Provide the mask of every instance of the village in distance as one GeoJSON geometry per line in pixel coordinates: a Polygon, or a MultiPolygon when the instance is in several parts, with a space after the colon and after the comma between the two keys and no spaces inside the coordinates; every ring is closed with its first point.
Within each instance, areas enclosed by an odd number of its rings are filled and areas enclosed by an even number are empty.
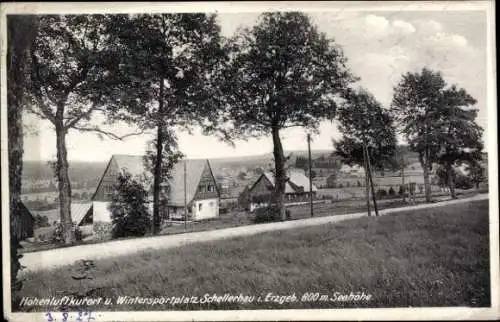
{"type": "Polygon", "coordinates": [[[483,12],[402,12],[390,12],[340,10],[336,15],[313,11],[264,11],[257,13],[185,13],[8,15],[8,118],[9,214],[2,219],[10,224],[10,304],[13,312],[43,312],[49,319],[62,314],[86,314],[90,322],[91,312],[312,309],[352,308],[469,307],[491,309],[492,299],[490,243],[491,229],[492,168],[491,103],[487,86],[485,25],[483,12]],[[468,66],[462,70],[449,62],[453,59],[468,66]],[[462,27],[466,17],[471,27],[462,27]]]}

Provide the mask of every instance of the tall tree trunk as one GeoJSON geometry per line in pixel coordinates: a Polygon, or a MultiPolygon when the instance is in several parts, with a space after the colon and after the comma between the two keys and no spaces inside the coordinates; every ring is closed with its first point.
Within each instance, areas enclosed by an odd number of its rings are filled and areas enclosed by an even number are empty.
{"type": "Polygon", "coordinates": [[[422,153],[419,153],[419,160],[423,170],[424,183],[425,197],[426,202],[431,202],[432,198],[431,191],[430,180],[429,175],[430,177],[429,164],[428,159],[423,157],[422,153]]]}
{"type": "Polygon", "coordinates": [[[368,216],[371,216],[370,199],[370,185],[368,169],[367,160],[365,150],[363,146],[363,159],[364,163],[365,179],[365,191],[366,201],[368,216]]]}
{"type": "Polygon", "coordinates": [[[374,206],[375,216],[379,216],[377,204],[376,200],[376,196],[375,192],[371,166],[370,160],[370,156],[367,148],[366,145],[364,145],[366,157],[368,171],[368,175],[370,183],[372,195],[373,204],[374,206]]]}
{"type": "Polygon", "coordinates": [[[18,248],[21,248],[18,237],[18,229],[20,212],[21,192],[22,182],[21,178],[22,172],[23,138],[22,123],[22,109],[21,105],[17,103],[16,99],[9,93],[7,97],[8,101],[8,151],[9,173],[9,186],[10,196],[9,200],[10,220],[10,234],[11,268],[11,302],[13,311],[19,309],[19,299],[18,294],[22,285],[21,281],[17,281],[17,274],[21,267],[18,259],[23,255],[18,255],[18,248]]]}
{"type": "Polygon", "coordinates": [[[60,219],[63,231],[64,244],[71,244],[74,240],[72,225],[71,208],[71,186],[68,171],[69,173],[69,164],[67,158],[66,138],[67,130],[63,127],[62,120],[62,112],[58,112],[59,116],[56,117],[56,143],[57,151],[56,174],[58,182],[60,215],[60,219]]]}
{"type": "Polygon", "coordinates": [[[447,179],[447,184],[450,190],[450,195],[452,199],[456,199],[457,198],[455,189],[455,185],[453,173],[453,169],[451,165],[449,164],[448,164],[444,167],[446,167],[447,179]]]}
{"type": "Polygon", "coordinates": [[[22,286],[22,282],[17,280],[17,275],[21,267],[19,259],[22,255],[18,255],[18,248],[21,248],[18,236],[18,230],[20,211],[22,180],[23,133],[22,115],[23,109],[23,100],[25,89],[27,63],[27,59],[31,44],[37,33],[37,20],[32,16],[13,16],[8,17],[7,26],[8,47],[7,56],[7,134],[9,178],[10,245],[10,267],[11,299],[12,311],[17,311],[19,308],[19,297],[18,293],[22,286]]]}
{"type": "Polygon", "coordinates": [[[279,129],[277,126],[273,126],[272,130],[273,148],[273,153],[275,161],[275,189],[274,198],[277,208],[279,212],[279,216],[282,221],[286,219],[286,214],[284,198],[285,193],[286,181],[285,160],[284,153],[280,137],[279,136],[279,129]]]}
{"type": "Polygon", "coordinates": [[[402,155],[401,162],[402,166],[401,170],[402,182],[403,202],[407,201],[406,200],[405,177],[404,169],[405,167],[404,158],[402,155]]]}
{"type": "Polygon", "coordinates": [[[160,81],[160,91],[159,108],[158,113],[160,117],[157,128],[156,155],[154,169],[153,194],[153,234],[158,234],[160,229],[159,203],[160,201],[160,188],[162,177],[162,167],[164,136],[165,131],[164,127],[163,116],[164,103],[163,98],[164,86],[164,82],[162,78],[160,81]]]}

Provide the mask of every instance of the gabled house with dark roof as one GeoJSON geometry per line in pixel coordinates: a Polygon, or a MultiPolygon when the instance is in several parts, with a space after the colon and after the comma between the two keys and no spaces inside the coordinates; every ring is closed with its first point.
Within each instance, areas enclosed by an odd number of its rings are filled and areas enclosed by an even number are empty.
{"type": "MultiPolygon", "coordinates": [[[[242,192],[239,199],[240,204],[247,202],[248,204],[244,207],[250,211],[262,205],[268,204],[270,201],[275,188],[275,175],[271,172],[263,172],[254,183],[242,192]]],[[[288,179],[285,186],[285,203],[296,202],[308,198],[310,192],[315,196],[318,188],[313,184],[310,187],[309,180],[305,175],[303,171],[297,170],[290,170],[287,174],[288,179]]]]}
{"type": "Polygon", "coordinates": [[[34,225],[35,221],[34,217],[30,211],[23,202],[19,202],[19,214],[17,228],[17,236],[19,240],[24,240],[34,236],[34,225]]]}
{"type": "MultiPolygon", "coordinates": [[[[188,211],[187,218],[194,221],[218,217],[219,215],[219,193],[214,175],[213,175],[209,161],[205,159],[189,159],[182,160],[175,165],[171,173],[172,179],[169,180],[168,205],[168,214],[162,214],[162,217],[179,218],[184,218],[185,199],[188,211]]],[[[94,224],[97,222],[107,223],[111,222],[109,207],[118,177],[120,173],[129,172],[135,179],[143,176],[146,172],[143,156],[131,155],[113,155],[110,160],[101,178],[97,188],[92,198],[93,210],[93,218],[94,224]]],[[[145,187],[149,192],[150,201],[149,207],[152,214],[152,186],[145,187]]]]}

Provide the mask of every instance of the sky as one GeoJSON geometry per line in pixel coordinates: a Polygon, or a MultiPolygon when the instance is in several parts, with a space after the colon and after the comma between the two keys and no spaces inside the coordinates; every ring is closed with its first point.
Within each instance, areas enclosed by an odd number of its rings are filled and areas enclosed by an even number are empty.
{"type": "MultiPolygon", "coordinates": [[[[355,75],[361,78],[359,84],[371,92],[387,109],[390,105],[394,86],[398,83],[403,73],[420,71],[424,67],[441,71],[448,84],[455,84],[466,89],[478,102],[476,106],[479,110],[477,122],[486,130],[488,120],[486,109],[486,16],[482,11],[378,11],[374,12],[360,11],[342,11],[332,12],[308,12],[312,21],[320,30],[339,44],[348,60],[347,65],[355,75]]],[[[69,161],[106,161],[114,154],[143,154],[151,135],[132,136],[121,141],[100,138],[95,134],[70,131],[67,140],[69,161]]],[[[272,141],[270,137],[238,141],[232,146],[213,137],[203,135],[196,128],[191,134],[178,130],[180,150],[189,158],[214,158],[264,154],[272,151],[272,141]]],[[[25,160],[54,160],[56,156],[56,140],[54,130],[47,121],[41,121],[31,115],[25,115],[25,160]]],[[[259,13],[221,13],[218,17],[223,36],[232,36],[240,26],[253,26],[257,20],[259,13]]],[[[319,134],[313,136],[312,149],[332,149],[332,139],[341,137],[334,122],[325,121],[319,125],[319,134]]],[[[285,150],[307,150],[306,132],[300,128],[293,128],[280,132],[285,150]]],[[[111,129],[120,134],[135,132],[136,128],[118,123],[111,129]]]]}

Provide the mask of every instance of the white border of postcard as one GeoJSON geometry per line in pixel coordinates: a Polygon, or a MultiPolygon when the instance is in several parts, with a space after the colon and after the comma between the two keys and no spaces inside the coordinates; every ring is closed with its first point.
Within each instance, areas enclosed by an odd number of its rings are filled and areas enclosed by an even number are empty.
{"type": "MultiPolygon", "coordinates": [[[[487,13],[487,107],[488,119],[487,138],[489,174],[490,244],[491,308],[450,307],[442,308],[388,308],[366,309],[319,309],[297,310],[249,310],[227,311],[152,311],[130,312],[95,312],[97,317],[95,321],[165,321],[194,320],[198,321],[245,320],[249,321],[262,320],[429,320],[500,319],[499,258],[498,178],[496,71],[495,17],[494,1],[400,1],[380,1],[366,2],[362,1],[322,2],[313,2],[197,2],[155,3],[151,2],[137,3],[108,3],[104,2],[96,3],[85,2],[79,3],[1,3],[1,45],[2,50],[1,65],[1,134],[2,214],[9,213],[8,199],[8,175],[6,93],[6,14],[14,14],[113,13],[177,12],[248,12],[301,10],[305,12],[324,11],[336,12],[341,11],[457,11],[480,10],[487,13]]],[[[2,217],[3,277],[3,296],[4,316],[11,321],[45,321],[44,313],[11,313],[10,288],[9,225],[9,217],[5,215],[2,217]]]]}

